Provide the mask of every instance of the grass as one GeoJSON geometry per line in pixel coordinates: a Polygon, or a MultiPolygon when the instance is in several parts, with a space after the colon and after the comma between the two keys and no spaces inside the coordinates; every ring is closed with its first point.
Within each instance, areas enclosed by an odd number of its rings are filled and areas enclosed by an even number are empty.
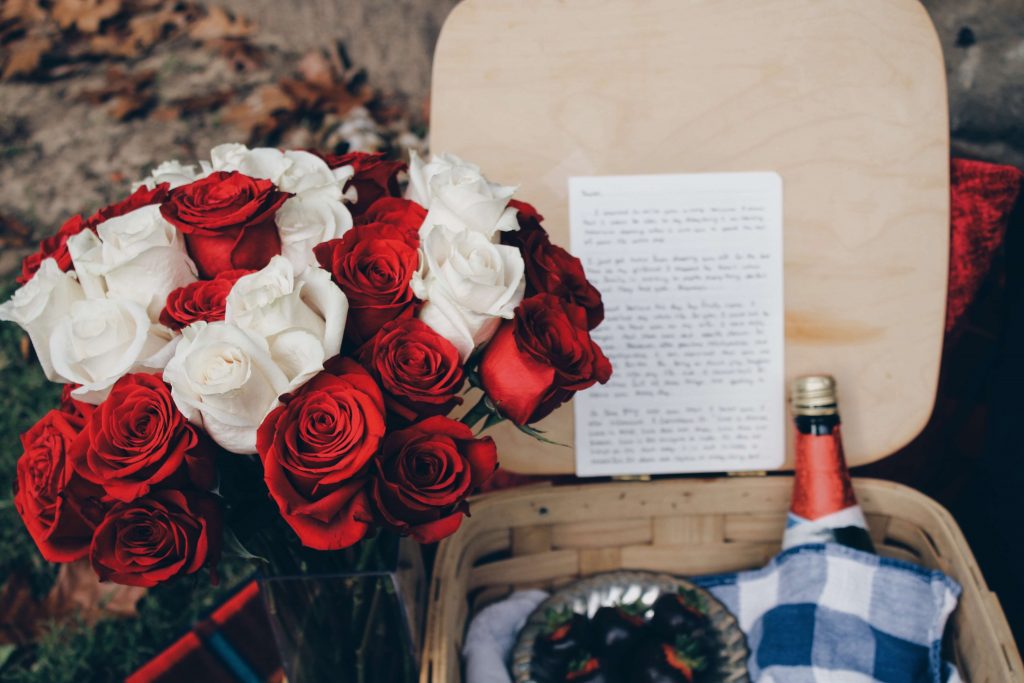
{"type": "MultiPolygon", "coordinates": [[[[108,620],[89,627],[76,617],[46,624],[41,638],[35,644],[16,648],[0,644],[0,681],[7,683],[77,683],[120,680],[165,648],[247,577],[252,566],[239,560],[226,561],[221,565],[221,586],[210,586],[205,576],[189,577],[152,589],[140,603],[138,618],[108,620]]],[[[15,571],[30,576],[33,589],[39,597],[45,595],[54,580],[57,568],[41,558],[14,508],[11,494],[16,462],[21,453],[19,435],[59,402],[60,386],[47,382],[35,358],[25,358],[21,350],[23,334],[14,324],[2,323],[0,327],[0,494],[0,582],[15,571]]],[[[0,290],[0,300],[7,300],[14,288],[13,283],[6,283],[0,290]]]]}

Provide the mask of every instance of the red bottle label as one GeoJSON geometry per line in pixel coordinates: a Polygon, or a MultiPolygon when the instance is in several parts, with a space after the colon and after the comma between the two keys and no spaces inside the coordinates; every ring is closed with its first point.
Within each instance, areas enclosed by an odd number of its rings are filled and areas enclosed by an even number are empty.
{"type": "Polygon", "coordinates": [[[797,433],[795,444],[795,481],[790,510],[794,514],[807,520],[815,520],[857,504],[843,454],[840,430],[838,424],[829,435],[818,435],[797,433]]]}

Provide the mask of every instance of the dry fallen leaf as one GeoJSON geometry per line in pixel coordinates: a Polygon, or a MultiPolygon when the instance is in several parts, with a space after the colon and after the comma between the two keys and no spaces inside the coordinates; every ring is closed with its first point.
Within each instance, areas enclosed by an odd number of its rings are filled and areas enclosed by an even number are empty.
{"type": "Polygon", "coordinates": [[[229,38],[240,38],[249,36],[254,32],[254,25],[249,21],[240,17],[235,17],[220,7],[214,6],[209,8],[207,15],[192,23],[188,30],[190,36],[196,40],[215,40],[229,38]]]}
{"type": "Polygon", "coordinates": [[[0,8],[0,18],[4,21],[10,21],[19,20],[27,24],[32,24],[45,21],[47,15],[44,9],[39,6],[39,0],[5,0],[0,8]]]}
{"type": "Polygon", "coordinates": [[[136,605],[146,592],[144,588],[101,582],[88,561],[84,559],[61,565],[55,582],[44,603],[47,613],[54,616],[61,615],[79,614],[88,623],[93,623],[101,618],[115,616],[124,617],[137,615],[136,605]]]}
{"type": "Polygon", "coordinates": [[[260,135],[266,135],[278,127],[277,114],[295,111],[296,105],[294,101],[279,85],[263,85],[252,93],[242,102],[225,109],[223,113],[224,121],[238,128],[251,138],[260,135]]]}
{"type": "Polygon", "coordinates": [[[52,40],[46,36],[29,36],[10,44],[6,48],[7,56],[0,78],[7,79],[17,76],[28,75],[35,71],[39,67],[43,56],[52,48],[52,40]]]}
{"type": "Polygon", "coordinates": [[[156,96],[152,87],[155,80],[155,71],[148,70],[130,73],[118,67],[110,67],[107,72],[105,85],[101,88],[81,92],[80,98],[93,104],[110,103],[109,112],[116,120],[123,120],[134,115],[143,113],[156,105],[156,96]]]}
{"type": "Polygon", "coordinates": [[[8,215],[0,214],[0,247],[23,247],[28,246],[34,243],[32,236],[32,229],[23,222],[18,219],[8,215]]]}
{"type": "Polygon", "coordinates": [[[297,69],[303,80],[309,83],[326,87],[331,86],[335,80],[335,71],[327,57],[318,49],[307,53],[297,64],[297,69]]]}
{"type": "Polygon", "coordinates": [[[82,33],[97,33],[102,22],[117,15],[122,10],[122,0],[56,0],[51,11],[51,16],[63,30],[73,26],[82,33]]]}

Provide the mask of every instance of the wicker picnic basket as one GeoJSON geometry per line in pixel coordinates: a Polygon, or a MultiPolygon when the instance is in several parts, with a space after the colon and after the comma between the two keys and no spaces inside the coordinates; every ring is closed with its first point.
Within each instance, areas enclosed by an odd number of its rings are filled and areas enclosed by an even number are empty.
{"type": "MultiPolygon", "coordinates": [[[[948,108],[941,48],[928,15],[917,0],[550,0],[464,0],[445,23],[435,56],[431,119],[431,146],[476,160],[496,180],[521,183],[521,195],[536,203],[554,240],[568,245],[568,176],[775,170],[783,177],[787,377],[824,371],[838,378],[848,462],[855,466],[884,458],[912,440],[929,420],[936,394],[944,328],[949,241],[948,108]]],[[[463,680],[459,653],[468,620],[476,610],[520,587],[553,588],[584,576],[616,569],[651,570],[686,576],[759,567],[778,551],[793,480],[789,476],[761,475],[535,486],[479,496],[459,532],[440,544],[431,583],[420,682],[451,683],[463,680]]],[[[997,598],[988,588],[955,520],[935,502],[906,486],[874,480],[854,480],[880,553],[944,570],[964,587],[948,633],[950,651],[967,681],[1024,681],[1024,667],[997,598]]],[[[573,474],[573,450],[539,443],[510,428],[496,433],[503,467],[524,474],[573,474]]],[[[539,425],[555,442],[573,444],[572,410],[558,410],[539,425]]]]}

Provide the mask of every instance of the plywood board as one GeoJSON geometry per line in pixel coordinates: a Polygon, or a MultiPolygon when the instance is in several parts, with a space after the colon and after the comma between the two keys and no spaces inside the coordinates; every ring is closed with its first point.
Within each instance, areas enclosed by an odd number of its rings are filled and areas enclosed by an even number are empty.
{"type": "MultiPolygon", "coordinates": [[[[519,197],[538,206],[555,241],[568,243],[567,177],[580,175],[777,170],[784,180],[786,376],[822,371],[837,376],[850,464],[871,462],[897,450],[921,430],[931,414],[936,391],[944,321],[948,250],[948,111],[941,49],[930,19],[917,0],[485,0],[467,0],[453,11],[442,31],[435,57],[431,121],[431,149],[452,152],[478,163],[493,180],[520,185],[519,197]]],[[[503,465],[512,471],[550,473],[573,471],[572,449],[545,445],[504,426],[497,432],[503,465]]],[[[555,441],[572,444],[571,407],[565,407],[538,425],[555,441]]]]}

